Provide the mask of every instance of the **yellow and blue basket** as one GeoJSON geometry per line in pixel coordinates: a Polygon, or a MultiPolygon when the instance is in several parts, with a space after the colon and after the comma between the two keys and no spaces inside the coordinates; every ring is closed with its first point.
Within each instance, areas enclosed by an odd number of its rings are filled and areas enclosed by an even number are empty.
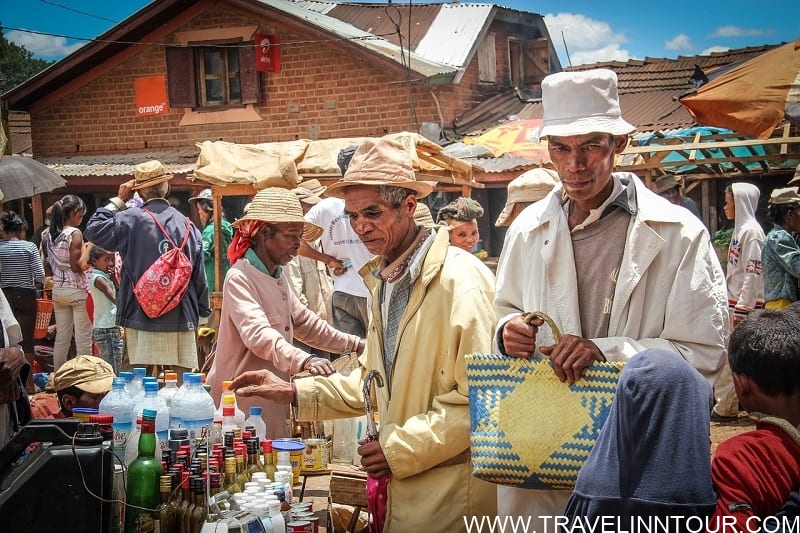
{"type": "Polygon", "coordinates": [[[529,360],[494,354],[475,354],[466,356],[471,420],[471,449],[473,476],[497,484],[536,489],[573,489],[580,469],[586,460],[608,416],[623,363],[598,362],[585,370],[581,379],[572,385],[562,383],[554,373],[549,359],[529,360]]]}

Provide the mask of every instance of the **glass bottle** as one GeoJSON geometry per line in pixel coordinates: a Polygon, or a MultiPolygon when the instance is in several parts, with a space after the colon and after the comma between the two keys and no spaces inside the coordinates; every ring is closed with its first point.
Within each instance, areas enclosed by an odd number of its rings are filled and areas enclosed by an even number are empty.
{"type": "Polygon", "coordinates": [[[261,442],[264,461],[263,467],[263,471],[266,473],[267,477],[270,481],[275,481],[275,477],[276,469],[274,462],[272,446],[272,440],[265,440],[261,442]]]}
{"type": "Polygon", "coordinates": [[[183,489],[181,481],[181,469],[177,468],[170,469],[172,487],[177,487],[171,494],[170,500],[168,504],[171,509],[170,512],[174,518],[173,523],[173,533],[180,533],[180,508],[183,498],[183,489]]]}
{"type": "Polygon", "coordinates": [[[225,475],[225,485],[224,489],[231,494],[242,492],[242,486],[237,482],[236,469],[237,465],[235,456],[227,456],[224,461],[225,475]]]}
{"type": "Polygon", "coordinates": [[[191,533],[200,533],[201,530],[207,516],[207,512],[205,498],[205,492],[204,481],[202,477],[197,477],[193,493],[194,497],[194,508],[192,512],[190,521],[191,527],[191,533]]]}
{"type": "Polygon", "coordinates": [[[125,533],[135,533],[154,530],[157,509],[160,503],[159,478],[163,474],[160,459],[155,457],[156,442],[155,433],[155,421],[157,413],[155,410],[145,409],[142,415],[141,433],[139,437],[138,450],[138,457],[128,466],[126,489],[125,533]]]}
{"type": "Polygon", "coordinates": [[[177,524],[176,519],[176,510],[171,504],[171,497],[172,479],[170,475],[160,476],[160,484],[161,504],[159,508],[159,531],[163,533],[174,532],[177,524]]]}
{"type": "Polygon", "coordinates": [[[189,512],[190,514],[191,497],[190,486],[191,474],[188,470],[181,473],[181,488],[182,498],[180,503],[178,519],[178,528],[181,533],[186,532],[186,517],[189,512]]]}
{"type": "Polygon", "coordinates": [[[259,441],[257,437],[252,437],[246,441],[248,456],[248,467],[249,477],[252,481],[253,473],[258,472],[263,472],[263,465],[260,458],[259,448],[258,443],[259,441]]]}

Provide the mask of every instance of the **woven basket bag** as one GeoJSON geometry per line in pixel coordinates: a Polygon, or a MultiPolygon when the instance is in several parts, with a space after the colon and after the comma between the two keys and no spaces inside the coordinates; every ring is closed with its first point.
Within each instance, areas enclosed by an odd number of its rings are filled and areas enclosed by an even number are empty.
{"type": "MultiPolygon", "coordinates": [[[[581,379],[570,385],[561,382],[555,374],[548,358],[530,360],[495,354],[474,354],[466,356],[471,428],[471,452],[473,475],[488,482],[518,487],[540,489],[573,489],[580,469],[586,460],[608,416],[623,363],[596,362],[585,370],[581,379]]],[[[530,313],[527,318],[541,317],[551,328],[557,344],[562,335],[551,319],[542,313],[530,313]]]]}

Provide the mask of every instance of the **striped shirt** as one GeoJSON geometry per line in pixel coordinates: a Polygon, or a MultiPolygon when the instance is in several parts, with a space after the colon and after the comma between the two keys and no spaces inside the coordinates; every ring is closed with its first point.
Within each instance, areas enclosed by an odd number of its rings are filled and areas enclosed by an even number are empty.
{"type": "Polygon", "coordinates": [[[10,287],[35,289],[35,283],[44,284],[45,274],[41,258],[37,247],[31,242],[24,240],[13,239],[15,240],[0,240],[0,287],[5,288],[10,287]]]}
{"type": "Polygon", "coordinates": [[[70,245],[72,241],[72,234],[77,231],[80,232],[78,228],[66,226],[53,242],[50,233],[45,234],[45,243],[47,247],[47,257],[53,273],[54,288],[88,288],[87,275],[83,272],[72,272],[70,265],[70,245]]]}

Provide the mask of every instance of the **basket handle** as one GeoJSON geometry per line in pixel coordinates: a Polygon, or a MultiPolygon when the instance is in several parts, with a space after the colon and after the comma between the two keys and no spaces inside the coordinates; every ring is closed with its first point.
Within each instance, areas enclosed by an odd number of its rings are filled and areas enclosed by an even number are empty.
{"type": "Polygon", "coordinates": [[[535,319],[542,319],[551,329],[555,344],[559,343],[563,337],[562,333],[552,318],[544,312],[538,311],[523,314],[522,318],[525,323],[529,325],[535,319]]]}

